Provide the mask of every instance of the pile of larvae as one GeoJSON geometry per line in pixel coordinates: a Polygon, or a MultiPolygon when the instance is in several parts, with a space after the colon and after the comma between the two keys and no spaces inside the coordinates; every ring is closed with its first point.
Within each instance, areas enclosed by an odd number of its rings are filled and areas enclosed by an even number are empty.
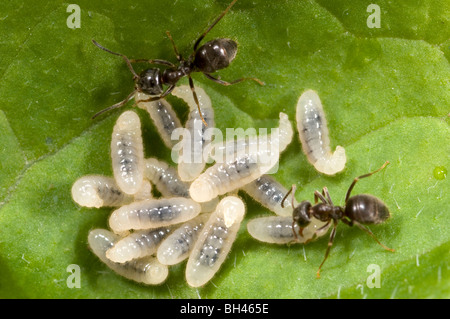
{"type": "MultiPolygon", "coordinates": [[[[75,202],[84,207],[115,207],[108,220],[109,229],[91,229],[88,236],[89,247],[98,258],[119,275],[143,284],[156,285],[163,283],[169,275],[169,267],[187,260],[185,276],[188,284],[193,287],[200,287],[209,282],[225,260],[238,233],[247,208],[237,192],[241,189],[278,216],[252,219],[247,225],[248,232],[258,240],[281,244],[291,242],[306,243],[325,223],[315,220],[304,230],[302,236],[294,236],[292,217],[292,206],[297,204],[294,198],[288,198],[280,205],[288,190],[268,174],[278,162],[281,153],[292,140],[294,133],[287,115],[280,112],[278,129],[265,136],[247,136],[223,142],[210,142],[211,136],[207,136],[215,126],[213,110],[210,99],[202,88],[196,88],[202,117],[189,87],[184,85],[175,88],[171,94],[186,102],[190,109],[187,121],[183,127],[172,107],[165,99],[145,103],[149,96],[137,92],[135,97],[138,107],[147,110],[166,146],[172,150],[172,157],[176,156],[177,168],[155,158],[145,158],[142,137],[140,118],[134,111],[125,111],[118,118],[113,129],[111,144],[111,153],[113,177],[98,175],[89,175],[79,178],[72,186],[72,196],[75,202]],[[182,131],[182,139],[177,145],[172,137],[182,131]],[[157,189],[162,197],[153,199],[152,186],[157,189]]],[[[343,168],[342,163],[337,166],[329,149],[329,141],[321,141],[328,138],[324,122],[317,129],[308,130],[319,137],[309,137],[310,145],[305,142],[302,148],[310,154],[308,158],[312,164],[320,162],[332,175],[343,168]]],[[[315,91],[307,91],[300,98],[297,108],[297,123],[301,141],[304,130],[298,125],[309,125],[321,109],[315,110],[308,109],[308,105],[317,104],[315,91]],[[299,120],[299,106],[304,109],[300,112],[310,117],[310,121],[299,120]]],[[[343,162],[341,153],[337,162],[343,162]]]]}

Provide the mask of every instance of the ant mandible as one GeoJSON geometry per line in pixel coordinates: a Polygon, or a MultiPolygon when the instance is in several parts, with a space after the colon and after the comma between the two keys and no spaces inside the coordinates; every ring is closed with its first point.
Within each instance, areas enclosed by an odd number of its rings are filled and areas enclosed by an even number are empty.
{"type": "Polygon", "coordinates": [[[158,59],[129,59],[125,55],[111,51],[102,46],[94,40],[91,41],[101,49],[109,53],[122,57],[133,75],[133,79],[135,83],[135,88],[124,100],[109,107],[95,114],[93,118],[109,110],[121,107],[133,98],[136,92],[142,92],[149,95],[157,95],[145,100],[141,100],[136,102],[148,102],[158,100],[164,98],[171,93],[178,81],[187,75],[190,87],[201,118],[204,124],[208,126],[203,118],[199,103],[191,75],[194,72],[201,72],[209,79],[219,84],[227,86],[246,80],[253,80],[264,86],[264,83],[256,78],[242,78],[229,82],[224,81],[218,78],[214,77],[210,74],[216,71],[227,67],[235,57],[237,52],[237,43],[231,39],[223,38],[215,39],[208,42],[198,48],[199,44],[207,34],[223,17],[235,3],[238,0],[233,0],[230,4],[196,41],[194,45],[192,53],[187,60],[180,55],[169,31],[165,31],[172,44],[177,59],[179,63],[178,66],[169,61],[158,59]],[[151,64],[166,66],[167,68],[163,70],[159,68],[152,68],[146,69],[137,75],[131,63],[144,62],[151,64]],[[163,85],[169,86],[164,90],[163,85]]]}
{"type": "MultiPolygon", "coordinates": [[[[370,173],[355,178],[347,191],[345,199],[345,206],[340,206],[334,205],[329,194],[327,187],[323,188],[322,193],[316,190],[314,194],[315,205],[313,206],[310,202],[305,200],[295,207],[293,202],[294,196],[292,196],[293,218],[292,227],[296,240],[298,237],[294,229],[296,223],[299,227],[298,235],[302,236],[303,229],[310,224],[312,217],[327,223],[315,231],[317,233],[327,228],[332,221],[333,226],[324,258],[317,272],[317,277],[320,278],[320,272],[322,267],[328,256],[335,237],[337,224],[341,221],[350,226],[355,225],[368,234],[379,244],[385,249],[389,251],[394,251],[394,249],[389,248],[382,244],[367,227],[362,224],[378,224],[384,222],[390,215],[389,211],[386,205],[378,198],[368,194],[360,194],[350,197],[352,191],[355,185],[360,179],[368,177],[378,172],[387,166],[390,162],[386,161],[379,169],[370,173]],[[320,198],[321,203],[317,203],[320,198]]],[[[291,192],[295,195],[296,186],[293,185],[281,202],[281,206],[284,207],[284,202],[291,192]]]]}

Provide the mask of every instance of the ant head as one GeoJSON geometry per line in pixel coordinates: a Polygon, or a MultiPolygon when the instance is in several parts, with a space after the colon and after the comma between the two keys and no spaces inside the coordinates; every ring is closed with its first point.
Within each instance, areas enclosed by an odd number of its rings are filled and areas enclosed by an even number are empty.
{"type": "Polygon", "coordinates": [[[306,227],[312,221],[310,220],[311,214],[311,210],[312,206],[310,202],[305,200],[301,202],[298,206],[294,208],[293,213],[293,221],[298,224],[299,227],[302,228],[306,227]]]}
{"type": "Polygon", "coordinates": [[[161,73],[160,69],[156,68],[151,68],[143,71],[136,77],[135,75],[134,79],[137,87],[137,90],[149,95],[160,95],[163,91],[163,85],[161,79],[161,73]]]}

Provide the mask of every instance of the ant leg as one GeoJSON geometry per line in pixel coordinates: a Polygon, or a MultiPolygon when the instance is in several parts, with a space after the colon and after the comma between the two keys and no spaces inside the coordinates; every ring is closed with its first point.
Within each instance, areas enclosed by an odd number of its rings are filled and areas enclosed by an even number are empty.
{"type": "Polygon", "coordinates": [[[328,204],[332,205],[333,206],[334,206],[333,202],[329,193],[327,187],[325,187],[322,189],[322,193],[324,197],[325,195],[328,201],[328,204]]]}
{"type": "Polygon", "coordinates": [[[188,75],[189,85],[193,94],[194,100],[197,105],[199,114],[202,121],[205,126],[207,127],[208,125],[203,117],[199,103],[197,95],[195,91],[195,87],[194,86],[193,81],[190,75],[188,75]]]}
{"type": "Polygon", "coordinates": [[[177,59],[179,61],[183,60],[182,59],[181,55],[180,55],[173,39],[169,31],[166,31],[166,34],[171,42],[177,59]]]}
{"type": "Polygon", "coordinates": [[[378,172],[384,168],[389,164],[389,161],[386,161],[380,168],[374,171],[360,176],[355,178],[348,190],[345,198],[345,202],[346,204],[349,198],[351,193],[351,192],[355,185],[360,179],[368,177],[378,172]]]}
{"type": "Polygon", "coordinates": [[[316,205],[318,203],[318,199],[320,199],[324,204],[328,204],[327,199],[323,196],[325,195],[323,195],[316,190],[314,193],[314,200],[316,205]]]}
{"type": "Polygon", "coordinates": [[[310,239],[304,242],[304,244],[306,244],[314,240],[318,237],[317,234],[325,229],[329,226],[330,222],[330,221],[331,220],[327,221],[327,223],[316,230],[313,235],[310,239]]]}
{"type": "Polygon", "coordinates": [[[140,100],[136,101],[136,104],[140,102],[150,102],[165,98],[168,95],[172,92],[175,87],[175,85],[172,85],[168,87],[161,95],[152,97],[144,100],[140,100]]]}
{"type": "Polygon", "coordinates": [[[231,82],[224,81],[214,77],[211,75],[207,73],[203,73],[207,78],[219,84],[226,86],[232,85],[246,80],[252,80],[260,84],[261,85],[265,85],[265,83],[260,80],[256,78],[242,78],[235,80],[231,82]]]}
{"type": "Polygon", "coordinates": [[[235,3],[238,0],[233,0],[230,4],[221,14],[208,28],[196,41],[194,45],[193,49],[194,53],[196,51],[198,46],[202,40],[207,34],[223,17],[235,3]]]}
{"type": "MultiPolygon", "coordinates": [[[[298,236],[296,232],[295,231],[295,221],[293,218],[292,226],[292,230],[296,241],[298,241],[298,236]]],[[[302,233],[302,229],[300,226],[299,234],[303,237],[302,233]]]]}
{"type": "Polygon", "coordinates": [[[318,271],[317,272],[317,278],[320,278],[320,274],[321,268],[326,260],[328,256],[332,245],[335,237],[336,232],[337,222],[335,221],[333,221],[333,229],[332,229],[328,243],[328,246],[323,260],[319,267],[318,271]]]}
{"type": "Polygon", "coordinates": [[[151,64],[163,65],[171,67],[176,67],[176,65],[169,61],[158,59],[130,59],[129,61],[132,63],[138,63],[143,62],[151,64]]]}
{"type": "Polygon", "coordinates": [[[393,252],[396,250],[388,247],[381,243],[369,229],[358,222],[353,220],[353,224],[360,228],[360,229],[364,231],[369,235],[381,246],[386,250],[393,252]]]}

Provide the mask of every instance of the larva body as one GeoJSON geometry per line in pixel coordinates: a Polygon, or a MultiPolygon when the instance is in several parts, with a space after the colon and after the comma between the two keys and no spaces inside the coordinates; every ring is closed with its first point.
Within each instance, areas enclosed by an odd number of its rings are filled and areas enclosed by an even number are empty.
{"type": "Polygon", "coordinates": [[[114,178],[98,175],[87,175],[78,179],[73,185],[71,190],[72,196],[75,202],[84,207],[94,207],[98,208],[106,206],[113,207],[125,205],[131,203],[133,200],[133,196],[126,194],[120,190],[115,181],[114,178]]]}
{"type": "MultiPolygon", "coordinates": [[[[230,161],[223,163],[217,163],[210,167],[203,173],[191,184],[189,192],[191,196],[195,201],[200,202],[208,201],[218,196],[242,187],[270,171],[278,162],[280,154],[280,150],[284,150],[291,140],[293,133],[292,127],[289,123],[284,131],[283,135],[279,134],[259,141],[257,151],[242,155],[238,154],[230,161]]],[[[280,113],[280,118],[284,118],[285,113],[280,113]]]]}
{"type": "Polygon", "coordinates": [[[306,90],[300,97],[297,104],[296,115],[297,127],[303,150],[307,157],[309,162],[320,172],[329,175],[336,174],[344,169],[346,161],[345,151],[343,147],[337,146],[335,152],[331,154],[329,135],[325,116],[320,98],[314,90],[306,90]]]}
{"type": "Polygon", "coordinates": [[[148,102],[138,102],[143,101],[152,97],[151,95],[147,95],[141,92],[137,92],[135,95],[135,101],[138,101],[137,105],[141,108],[147,110],[156,127],[158,132],[162,139],[164,143],[168,148],[172,148],[176,142],[171,139],[173,131],[178,128],[182,128],[181,122],[172,107],[171,104],[164,99],[148,102]]]}
{"type": "MultiPolygon", "coordinates": [[[[242,189],[243,190],[252,197],[263,206],[280,216],[290,216],[292,219],[292,212],[293,208],[291,202],[291,194],[284,202],[284,208],[280,205],[288,191],[276,180],[272,176],[268,175],[264,175],[244,186],[242,189]]],[[[294,199],[294,206],[298,205],[294,199]]]]}
{"type": "Polygon", "coordinates": [[[196,92],[203,118],[207,125],[206,127],[203,122],[189,86],[183,85],[175,87],[171,94],[185,100],[191,110],[184,128],[190,133],[184,136],[181,142],[182,148],[180,151],[178,159],[178,171],[180,178],[184,181],[192,181],[203,171],[206,164],[203,154],[204,149],[210,143],[204,139],[206,129],[214,128],[215,124],[214,117],[214,112],[212,107],[210,98],[202,88],[196,87],[196,92]]]}
{"type": "Polygon", "coordinates": [[[181,180],[176,169],[170,166],[166,163],[155,158],[146,158],[145,161],[145,177],[149,179],[155,186],[162,195],[164,197],[189,197],[189,188],[190,184],[181,180]]]}
{"type": "Polygon", "coordinates": [[[109,224],[112,230],[116,233],[122,233],[125,231],[133,229],[137,230],[162,227],[184,222],[197,216],[200,212],[202,206],[191,199],[179,197],[172,197],[174,198],[152,199],[133,203],[121,207],[113,212],[109,219],[109,224]]]}
{"type": "Polygon", "coordinates": [[[193,287],[198,287],[207,283],[214,275],[218,270],[228,254],[235,239],[245,213],[245,206],[241,199],[235,196],[229,196],[222,199],[219,203],[214,213],[212,213],[201,232],[195,244],[186,266],[186,279],[189,285],[193,287]]]}
{"type": "Polygon", "coordinates": [[[157,258],[162,264],[169,265],[173,265],[179,263],[188,257],[198,237],[206,222],[209,218],[211,214],[201,214],[195,218],[184,223],[170,234],[167,238],[163,240],[157,251],[157,258]]]}
{"type": "Polygon", "coordinates": [[[218,163],[222,163],[242,155],[252,153],[259,150],[260,148],[269,146],[278,149],[280,153],[284,151],[287,146],[292,140],[294,132],[288,117],[285,113],[280,112],[279,117],[278,135],[247,136],[223,142],[216,143],[212,143],[210,148],[209,155],[211,159],[218,163]]]}
{"type": "Polygon", "coordinates": [[[293,229],[293,220],[292,216],[271,216],[267,217],[261,217],[250,220],[247,224],[247,229],[250,235],[256,239],[263,242],[279,244],[295,243],[305,243],[323,235],[327,232],[329,226],[317,231],[326,224],[314,218],[313,218],[308,226],[303,229],[302,236],[299,233],[299,228],[298,224],[294,223],[294,230],[297,234],[297,238],[294,234],[293,229]]]}
{"type": "Polygon", "coordinates": [[[101,229],[95,229],[90,231],[88,238],[89,245],[94,254],[111,269],[118,274],[128,279],[138,282],[150,285],[156,285],[162,283],[167,277],[169,272],[167,266],[160,263],[155,257],[151,256],[145,257],[121,264],[110,261],[106,256],[106,251],[112,248],[120,237],[117,235],[107,230],[101,229]]]}
{"type": "Polygon", "coordinates": [[[152,187],[150,182],[146,179],[144,179],[140,189],[133,195],[134,201],[133,199],[134,202],[139,201],[150,199],[153,197],[152,194],[152,187]]]}
{"type": "MultiPolygon", "coordinates": [[[[164,197],[183,197],[190,198],[189,191],[190,183],[182,181],[178,174],[177,170],[164,162],[153,158],[145,159],[145,175],[156,187],[164,197]]],[[[219,200],[216,198],[208,202],[201,203],[201,212],[213,212],[219,200]]]]}
{"type": "Polygon", "coordinates": [[[144,160],[143,143],[141,133],[141,126],[139,117],[134,111],[126,111],[120,115],[114,127],[111,142],[111,153],[113,173],[117,184],[122,191],[128,194],[135,194],[141,187],[143,180],[144,160]]]}
{"type": "Polygon", "coordinates": [[[136,231],[117,241],[114,246],[109,249],[106,253],[106,257],[113,262],[123,263],[135,259],[151,255],[155,253],[161,241],[165,239],[171,231],[171,229],[167,227],[161,227],[161,228],[145,230],[136,231]]]}

